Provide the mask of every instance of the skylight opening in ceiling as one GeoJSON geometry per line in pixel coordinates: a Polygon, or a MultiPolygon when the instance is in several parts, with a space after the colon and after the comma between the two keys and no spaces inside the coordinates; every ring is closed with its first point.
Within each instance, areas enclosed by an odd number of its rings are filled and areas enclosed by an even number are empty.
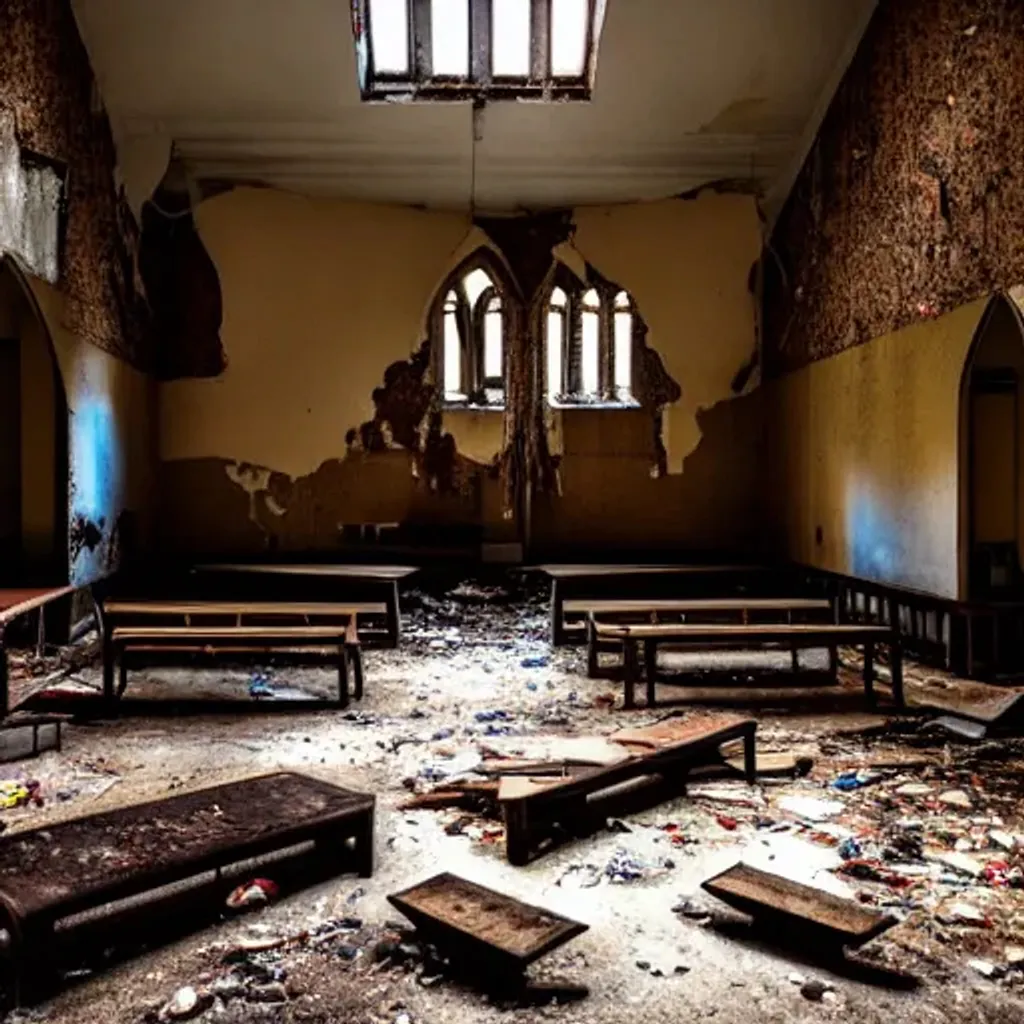
{"type": "Polygon", "coordinates": [[[476,99],[590,100],[606,0],[352,0],[353,27],[361,92],[365,101],[476,99]]]}

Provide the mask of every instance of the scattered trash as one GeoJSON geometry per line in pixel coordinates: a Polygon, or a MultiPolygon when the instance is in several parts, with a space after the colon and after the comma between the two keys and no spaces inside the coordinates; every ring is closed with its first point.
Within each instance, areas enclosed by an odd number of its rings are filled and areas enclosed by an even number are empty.
{"type": "Polygon", "coordinates": [[[882,776],[878,773],[864,769],[859,770],[850,770],[842,773],[832,782],[832,788],[841,791],[851,791],[878,783],[882,776]]]}
{"type": "Polygon", "coordinates": [[[850,860],[860,858],[863,853],[863,848],[861,843],[856,839],[851,837],[844,840],[839,846],[837,851],[843,860],[850,860]]]}
{"type": "Polygon", "coordinates": [[[739,825],[737,819],[727,816],[721,815],[716,818],[718,824],[724,829],[728,831],[735,831],[739,825]]]}
{"type": "Polygon", "coordinates": [[[950,906],[938,915],[939,920],[945,924],[955,924],[976,927],[986,927],[988,923],[986,916],[981,910],[969,904],[963,903],[957,903],[950,906]]]}
{"type": "Polygon", "coordinates": [[[988,961],[980,959],[973,959],[968,961],[968,966],[978,973],[987,978],[991,979],[996,977],[1003,973],[1000,967],[988,961]]]}
{"type": "Polygon", "coordinates": [[[531,656],[522,659],[520,663],[521,667],[529,669],[534,668],[546,668],[550,663],[550,658],[547,656],[531,656]]]}
{"type": "Polygon", "coordinates": [[[197,1016],[205,1011],[213,1003],[213,995],[207,992],[201,994],[194,988],[189,985],[178,990],[160,1012],[161,1018],[172,1020],[187,1020],[197,1016]]]}
{"type": "Polygon", "coordinates": [[[0,784],[0,809],[13,809],[31,803],[37,806],[42,806],[44,802],[41,793],[41,786],[38,781],[32,780],[23,782],[15,780],[2,780],[0,784]]]}
{"type": "Polygon", "coordinates": [[[832,986],[819,980],[809,980],[802,984],[800,990],[803,997],[811,1001],[820,1002],[826,993],[832,990],[832,986]]]}
{"type": "Polygon", "coordinates": [[[263,673],[255,673],[251,678],[249,689],[249,694],[251,698],[258,699],[273,698],[277,695],[269,677],[263,673]]]}
{"type": "Polygon", "coordinates": [[[776,802],[778,807],[808,821],[818,822],[827,820],[841,813],[845,805],[840,802],[802,796],[785,796],[776,802]]]}
{"type": "Polygon", "coordinates": [[[658,858],[652,861],[644,859],[620,847],[613,855],[606,865],[604,871],[605,876],[614,884],[628,883],[651,878],[665,873],[674,869],[675,865],[672,860],[665,858],[658,858]]]}
{"type": "Polygon", "coordinates": [[[278,887],[273,881],[262,878],[257,878],[236,888],[227,898],[226,904],[229,909],[237,911],[263,905],[277,898],[279,891],[278,887]]]}
{"type": "Polygon", "coordinates": [[[952,790],[941,794],[938,798],[941,803],[948,806],[966,810],[972,809],[973,804],[968,795],[961,790],[952,790]]]}

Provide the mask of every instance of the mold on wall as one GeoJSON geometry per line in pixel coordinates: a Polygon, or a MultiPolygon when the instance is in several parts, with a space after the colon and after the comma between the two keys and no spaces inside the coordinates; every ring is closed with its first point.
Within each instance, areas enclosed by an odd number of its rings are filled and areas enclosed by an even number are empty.
{"type": "Polygon", "coordinates": [[[774,230],[766,286],[766,366],[773,375],[950,312],[975,299],[1024,281],[1024,249],[1018,243],[1024,227],[1024,119],[1024,5],[1015,0],[881,0],[774,230]]]}
{"type": "Polygon", "coordinates": [[[764,482],[767,550],[806,564],[955,598],[961,593],[958,553],[961,376],[971,344],[987,302],[981,299],[938,318],[904,328],[773,380],[762,387],[768,455],[764,482]]]}

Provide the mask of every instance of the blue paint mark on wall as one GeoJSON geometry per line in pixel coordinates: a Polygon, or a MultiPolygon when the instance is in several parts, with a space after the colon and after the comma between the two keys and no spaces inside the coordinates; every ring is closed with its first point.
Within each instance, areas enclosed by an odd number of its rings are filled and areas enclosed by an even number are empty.
{"type": "Polygon", "coordinates": [[[84,582],[106,571],[107,546],[111,529],[123,502],[124,458],[116,421],[109,399],[104,396],[84,398],[72,416],[70,464],[72,484],[71,520],[85,519],[103,528],[104,542],[91,549],[84,547],[79,551],[72,567],[72,577],[75,582],[84,582]]]}
{"type": "Polygon", "coordinates": [[[898,542],[898,530],[883,505],[864,487],[847,488],[845,532],[849,567],[853,575],[885,582],[899,582],[900,546],[898,542]]]}

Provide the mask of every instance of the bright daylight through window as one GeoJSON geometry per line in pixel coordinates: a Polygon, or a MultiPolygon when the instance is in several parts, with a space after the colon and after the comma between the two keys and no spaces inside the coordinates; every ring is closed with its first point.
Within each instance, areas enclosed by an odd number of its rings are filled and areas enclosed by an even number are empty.
{"type": "Polygon", "coordinates": [[[356,0],[353,6],[353,25],[361,90],[365,100],[431,100],[477,98],[496,99],[589,100],[605,0],[356,0]]]}

